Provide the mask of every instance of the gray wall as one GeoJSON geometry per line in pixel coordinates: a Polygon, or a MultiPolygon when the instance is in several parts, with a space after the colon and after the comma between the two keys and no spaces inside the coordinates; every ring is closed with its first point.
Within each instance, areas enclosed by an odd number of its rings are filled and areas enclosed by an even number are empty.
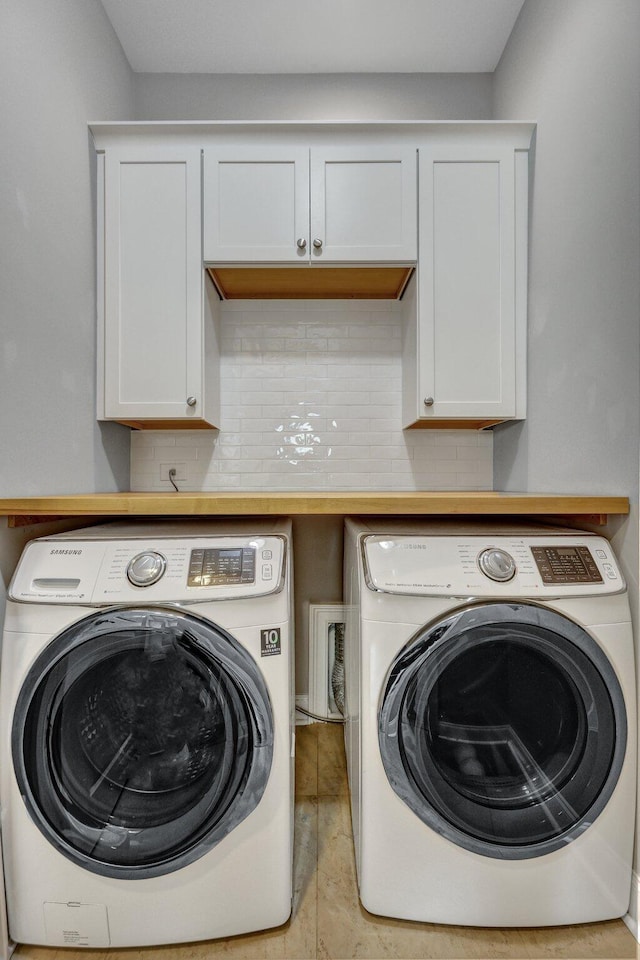
{"type": "MultiPolygon", "coordinates": [[[[631,516],[607,529],[624,568],[638,638],[638,498],[640,371],[640,162],[639,139],[640,93],[640,3],[631,0],[527,0],[495,74],[494,118],[538,121],[532,201],[529,291],[529,370],[528,415],[525,424],[497,427],[494,436],[494,483],[496,488],[535,491],[618,493],[631,497],[631,516]]],[[[630,910],[637,931],[637,881],[630,910]]]]}
{"type": "Polygon", "coordinates": [[[7,0],[0,14],[0,123],[3,143],[0,152],[0,439],[0,496],[124,489],[128,488],[128,429],[113,425],[100,429],[95,418],[95,163],[87,129],[89,119],[129,119],[133,112],[132,73],[99,0],[7,0]]]}
{"type": "MultiPolygon", "coordinates": [[[[99,0],[5,0],[0,9],[0,129],[2,133],[0,172],[0,497],[128,488],[129,437],[127,428],[111,425],[102,431],[95,421],[95,163],[87,129],[88,119],[131,118],[133,111],[132,74],[99,0]]],[[[0,623],[7,585],[25,541],[70,524],[42,525],[12,529],[0,518],[0,623]]],[[[6,947],[6,923],[3,906],[0,910],[0,954],[6,947]]],[[[3,882],[0,874],[0,898],[4,903],[3,882]]]]}
{"type": "Polygon", "coordinates": [[[490,74],[397,74],[219,75],[136,74],[135,79],[135,109],[137,119],[234,120],[385,120],[490,119],[492,79],[490,74]]]}
{"type": "Polygon", "coordinates": [[[538,121],[532,201],[529,291],[529,372],[528,415],[525,424],[495,430],[495,487],[544,491],[636,494],[638,478],[639,379],[639,288],[638,284],[639,222],[638,124],[640,89],[638,58],[640,5],[634,0],[527,0],[496,72],[494,84],[494,118],[538,121]]]}
{"type": "MultiPolygon", "coordinates": [[[[0,497],[128,489],[129,430],[114,424],[101,429],[95,419],[96,294],[95,289],[95,160],[87,129],[89,119],[130,118],[133,109],[132,72],[98,0],[7,0],[0,15],[0,124],[3,136],[0,158],[0,497]]],[[[0,621],[6,587],[25,540],[43,533],[42,525],[12,530],[0,519],[0,621]]]]}

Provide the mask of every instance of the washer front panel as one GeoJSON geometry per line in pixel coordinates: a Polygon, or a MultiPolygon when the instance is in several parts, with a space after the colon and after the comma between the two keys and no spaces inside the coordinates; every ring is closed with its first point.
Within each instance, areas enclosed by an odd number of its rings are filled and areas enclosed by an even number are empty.
{"type": "Polygon", "coordinates": [[[577,533],[564,535],[516,536],[430,536],[405,534],[393,535],[364,535],[361,540],[362,559],[367,587],[372,591],[409,596],[428,596],[493,598],[503,596],[531,599],[557,597],[590,596],[623,592],[625,583],[608,541],[594,535],[577,533]],[[499,577],[491,577],[482,561],[490,551],[511,561],[516,570],[501,582],[499,577]]]}
{"type": "Polygon", "coordinates": [[[609,799],[619,778],[625,754],[627,726],[623,695],[613,668],[595,640],[580,626],[554,611],[528,603],[481,603],[453,613],[422,629],[395,659],[385,683],[378,719],[378,737],[385,773],[395,793],[430,827],[459,846],[489,857],[514,860],[541,856],[566,845],[590,827],[609,799]]]}
{"type": "Polygon", "coordinates": [[[29,671],[17,698],[12,727],[12,757],[18,785],[30,816],[49,842],[70,860],[99,875],[129,879],[164,875],[200,858],[248,816],[260,802],[271,772],[274,738],[272,709],[266,684],[253,658],[229,633],[209,621],[172,609],[139,607],[96,612],[66,629],[46,646],[29,671]]]}
{"type": "Polygon", "coordinates": [[[281,592],[285,584],[286,542],[284,537],[276,535],[197,537],[154,537],[130,539],[76,539],[70,534],[66,539],[37,540],[28,545],[10,585],[9,597],[18,601],[39,603],[101,605],[148,603],[189,603],[226,599],[249,599],[281,592]],[[157,558],[157,576],[149,578],[130,576],[137,563],[143,563],[145,558],[157,558]]]}

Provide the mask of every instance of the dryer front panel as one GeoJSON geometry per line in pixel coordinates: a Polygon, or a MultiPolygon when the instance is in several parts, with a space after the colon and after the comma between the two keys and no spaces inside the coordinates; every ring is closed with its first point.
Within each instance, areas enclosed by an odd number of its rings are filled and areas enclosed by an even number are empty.
{"type": "Polygon", "coordinates": [[[228,632],[207,620],[171,608],[119,608],[92,614],[63,631],[44,649],[28,673],[19,694],[12,724],[12,755],[18,786],[33,820],[51,844],[71,860],[100,875],[127,879],[164,875],[198,859],[243,821],[260,802],[269,778],[273,754],[273,715],[265,682],[253,658],[228,632]]]}
{"type": "Polygon", "coordinates": [[[625,755],[627,724],[622,690],[610,662],[594,639],[580,626],[559,613],[528,603],[487,603],[466,608],[422,629],[396,658],[388,674],[379,711],[379,744],[386,775],[395,792],[426,824],[457,845],[488,857],[516,860],[541,856],[566,845],[590,826],[609,800],[618,780],[625,755]]]}

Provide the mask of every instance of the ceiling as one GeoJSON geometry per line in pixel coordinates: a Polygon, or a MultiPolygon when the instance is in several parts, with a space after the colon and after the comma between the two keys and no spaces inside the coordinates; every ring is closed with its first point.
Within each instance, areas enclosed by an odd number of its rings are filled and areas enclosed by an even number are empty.
{"type": "Polygon", "coordinates": [[[223,73],[227,74],[493,72],[525,0],[101,0],[133,70],[144,73],[223,73]]]}

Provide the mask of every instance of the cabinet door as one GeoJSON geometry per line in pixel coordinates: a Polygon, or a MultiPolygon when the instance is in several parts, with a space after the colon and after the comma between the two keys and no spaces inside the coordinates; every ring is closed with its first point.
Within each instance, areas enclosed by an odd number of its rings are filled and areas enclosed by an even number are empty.
{"type": "Polygon", "coordinates": [[[122,148],[106,150],[104,177],[104,414],[107,419],[130,420],[197,420],[203,417],[202,377],[202,296],[203,278],[201,256],[201,160],[199,148],[151,149],[122,148]]]}
{"type": "Polygon", "coordinates": [[[497,420],[516,416],[516,233],[522,234],[516,222],[515,195],[515,156],[513,148],[459,145],[453,147],[435,146],[420,150],[419,171],[420,194],[419,217],[420,221],[418,416],[426,419],[453,418],[497,420]]]}
{"type": "Polygon", "coordinates": [[[204,260],[209,263],[236,262],[309,261],[309,149],[241,147],[226,147],[204,150],[204,260]]]}
{"type": "Polygon", "coordinates": [[[386,261],[411,262],[417,260],[417,158],[415,149],[391,146],[375,147],[320,149],[311,151],[311,261],[386,261]]]}

